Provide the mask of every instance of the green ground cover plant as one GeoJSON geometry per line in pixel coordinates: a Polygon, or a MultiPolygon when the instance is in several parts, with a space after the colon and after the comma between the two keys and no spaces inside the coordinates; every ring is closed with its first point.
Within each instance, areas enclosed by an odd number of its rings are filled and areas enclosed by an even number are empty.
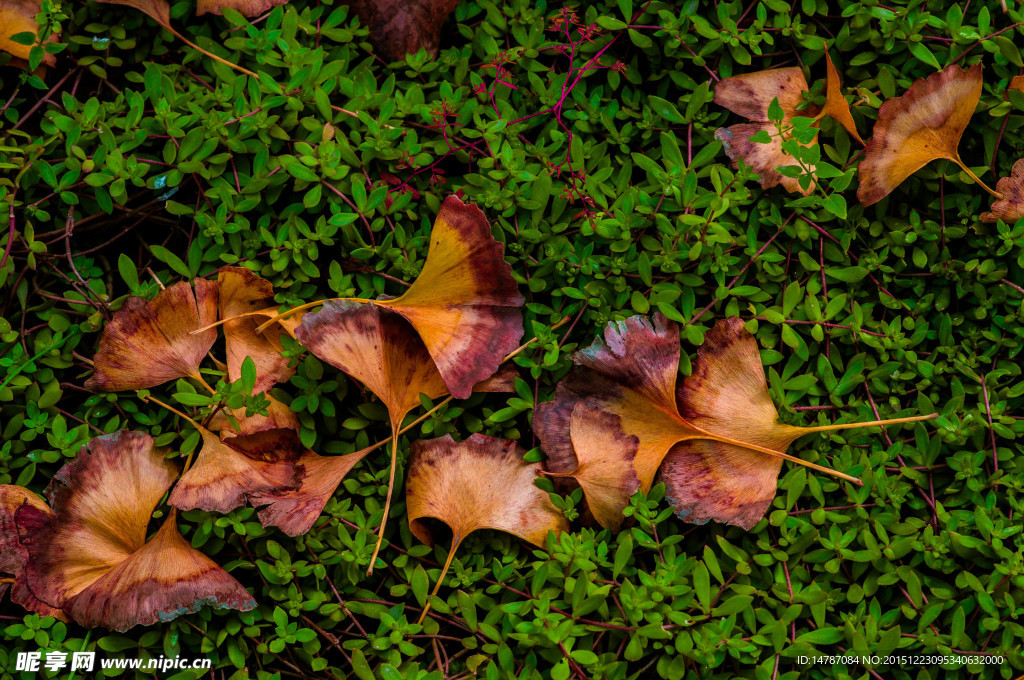
{"type": "MultiPolygon", "coordinates": [[[[389,447],[371,452],[347,475],[310,532],[293,537],[261,524],[255,508],[177,513],[182,535],[248,589],[258,604],[249,611],[201,611],[122,633],[57,621],[0,600],[0,678],[66,677],[67,673],[15,671],[16,653],[92,651],[116,658],[199,657],[212,659],[213,670],[179,670],[160,677],[190,678],[489,678],[1015,678],[1024,673],[1024,554],[1020,422],[1024,225],[981,217],[1000,210],[968,172],[1012,199],[1011,167],[1024,155],[1024,95],[1013,78],[1024,75],[1024,11],[1014,2],[890,2],[743,0],[732,2],[460,2],[442,27],[436,57],[425,50],[393,62],[345,4],[297,0],[248,18],[231,9],[198,17],[193,2],[173,3],[169,16],[176,30],[221,62],[189,46],[141,12],[119,5],[44,1],[28,69],[0,67],[0,292],[0,482],[39,491],[93,437],[125,429],[142,431],[185,457],[199,449],[200,433],[144,395],[87,391],[100,334],[124,300],[238,265],[270,281],[282,310],[328,297],[399,296],[422,271],[434,217],[453,192],[484,211],[524,299],[526,348],[515,357],[514,391],[423,402],[403,423],[433,412],[397,439],[396,491],[376,568],[368,575],[391,473],[389,447]],[[662,482],[632,496],[618,532],[588,523],[582,491],[538,481],[572,528],[539,548],[506,533],[478,530],[465,538],[434,595],[449,543],[425,547],[408,526],[403,482],[413,440],[479,434],[517,440],[531,463],[543,460],[533,414],[608,322],[657,313],[679,327],[681,380],[716,321],[737,316],[756,337],[771,397],[785,423],[804,427],[938,412],[938,419],[891,428],[835,432],[798,439],[787,453],[858,477],[863,487],[785,462],[768,513],[748,530],[719,523],[691,524],[676,517],[662,482]],[[826,103],[826,51],[840,74],[855,128],[868,140],[882,104],[950,65],[982,68],[980,101],[951,159],[932,160],[868,208],[856,199],[862,146],[839,121],[800,112],[826,103]],[[761,186],[753,169],[731,164],[718,130],[744,121],[713,100],[721,79],[779,67],[799,67],[809,86],[803,110],[769,106],[763,143],[787,133],[796,193],[761,186]],[[801,656],[864,654],[912,657],[975,654],[969,663],[800,663],[801,656]]],[[[296,415],[302,445],[326,456],[352,453],[393,435],[386,405],[287,336],[282,349],[296,373],[270,392],[296,415]]],[[[203,368],[212,397],[184,378],[152,389],[152,397],[194,417],[264,403],[216,368],[203,368]]],[[[153,677],[142,672],[109,669],[93,676],[153,677]]]]}

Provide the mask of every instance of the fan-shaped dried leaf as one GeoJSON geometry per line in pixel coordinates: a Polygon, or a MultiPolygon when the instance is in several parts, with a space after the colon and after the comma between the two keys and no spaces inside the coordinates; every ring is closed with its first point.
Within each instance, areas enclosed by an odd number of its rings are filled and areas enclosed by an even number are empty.
{"type": "MultiPolygon", "coordinates": [[[[265,318],[268,308],[273,316],[277,314],[273,299],[273,288],[270,282],[241,267],[224,267],[219,270],[218,279],[220,290],[220,317],[223,321],[227,363],[228,380],[235,381],[241,377],[241,365],[246,357],[252,358],[256,369],[256,382],[252,394],[268,391],[276,384],[290,378],[295,372],[289,365],[288,359],[281,354],[282,348],[275,328],[256,334],[255,329],[265,318]]],[[[294,328],[299,320],[287,316],[279,321],[294,328]]]]}
{"type": "Polygon", "coordinates": [[[866,206],[873,204],[885,197],[912,174],[932,160],[948,159],[964,167],[958,156],[958,144],[978,104],[982,90],[982,69],[979,63],[966,70],[951,64],[942,71],[916,81],[903,95],[886,100],[881,106],[871,139],[866,145],[864,157],[859,166],[860,185],[857,194],[859,201],[866,206]]]}
{"type": "Polygon", "coordinates": [[[864,143],[858,132],[850,110],[849,105],[842,93],[840,76],[826,50],[826,103],[819,115],[828,115],[843,126],[851,136],[863,145],[864,143]]]}
{"type": "Polygon", "coordinates": [[[13,584],[0,583],[0,599],[11,585],[11,601],[39,614],[66,620],[61,610],[50,606],[36,598],[27,587],[24,571],[28,556],[27,550],[21,545],[15,522],[15,513],[23,505],[29,505],[46,514],[51,514],[50,509],[43,500],[24,487],[12,485],[0,485],[0,575],[13,578],[13,584]]]}
{"type": "Polygon", "coordinates": [[[1010,175],[999,179],[996,186],[996,191],[1001,194],[1003,198],[993,201],[991,212],[982,213],[980,217],[982,222],[994,222],[1001,220],[1008,224],[1013,224],[1024,215],[1024,159],[1019,159],[1014,163],[1010,175]]]}
{"type": "MultiPolygon", "coordinates": [[[[582,401],[620,418],[620,425],[625,435],[638,437],[634,466],[642,491],[648,492],[664,457],[676,442],[698,434],[679,415],[676,404],[676,382],[680,353],[678,325],[656,313],[653,323],[640,315],[608,324],[603,339],[599,338],[590,347],[572,355],[576,368],[557,385],[553,401],[537,405],[534,426],[548,459],[549,468],[555,472],[573,472],[581,462],[571,438],[571,416],[577,403],[582,401]]],[[[588,456],[592,458],[601,455],[598,451],[588,456]]]]}
{"type": "Polygon", "coordinates": [[[53,509],[52,514],[32,505],[22,505],[15,514],[20,540],[29,553],[25,572],[30,591],[49,605],[61,608],[83,626],[103,626],[123,631],[135,626],[170,620],[208,605],[217,608],[252,609],[256,603],[242,586],[207,557],[190,547],[177,530],[174,511],[150,541],[144,540],[152,511],[177,476],[178,466],[164,458],[164,451],[154,447],[152,438],[139,432],[121,432],[95,439],[57,473],[46,491],[53,509]]]}
{"type": "Polygon", "coordinates": [[[452,394],[459,399],[467,398],[475,385],[494,374],[506,354],[516,348],[523,334],[522,305],[524,301],[518,290],[509,265],[503,259],[504,245],[494,240],[485,216],[476,206],[463,203],[458,197],[450,196],[444,202],[433,227],[427,257],[422,272],[403,295],[395,299],[375,301],[377,305],[389,308],[405,317],[418,333],[452,394]]]}
{"type": "Polygon", "coordinates": [[[225,7],[237,11],[247,17],[256,17],[279,5],[287,4],[288,0],[198,0],[196,14],[201,15],[208,13],[221,15],[225,7]]]}
{"type": "Polygon", "coordinates": [[[180,478],[168,500],[169,504],[183,510],[200,509],[212,512],[226,513],[244,504],[247,498],[256,494],[281,493],[298,488],[301,481],[302,469],[298,461],[303,452],[294,431],[289,429],[265,430],[252,434],[229,438],[223,441],[207,429],[199,427],[203,442],[195,464],[180,478]]]}
{"type": "Polygon", "coordinates": [[[192,334],[216,321],[217,307],[217,283],[197,278],[194,289],[186,282],[178,283],[162,291],[151,301],[131,296],[116,313],[103,331],[95,359],[95,373],[85,383],[90,390],[107,392],[151,387],[183,377],[199,377],[198,367],[217,338],[216,328],[192,334]]]}
{"type": "Polygon", "coordinates": [[[802,115],[796,107],[803,101],[803,92],[809,88],[801,68],[789,67],[759,71],[725,78],[715,85],[714,102],[754,122],[717,129],[715,135],[722,143],[735,168],[740,158],[757,173],[762,187],[769,188],[779,185],[790,192],[809,194],[814,188],[802,189],[797,178],[783,176],[775,168],[796,164],[795,159],[784,151],[774,123],[769,122],[768,108],[776,97],[783,112],[783,124],[788,123],[793,116],[802,115]],[[751,137],[762,130],[774,135],[769,143],[750,142],[751,137]]]}
{"type": "Polygon", "coordinates": [[[782,454],[796,438],[810,433],[923,420],[936,415],[813,427],[799,427],[778,422],[778,414],[769,394],[756,341],[739,318],[722,319],[706,334],[690,375],[679,388],[678,397],[681,415],[692,426],[711,437],[679,442],[665,458],[660,477],[666,486],[666,497],[682,519],[701,524],[709,519],[750,529],[762,518],[775,495],[781,459],[747,447],[753,445],[782,454]]]}
{"type": "Polygon", "coordinates": [[[362,24],[369,27],[371,40],[377,52],[392,61],[404,60],[407,54],[414,54],[423,48],[431,55],[437,55],[440,30],[445,21],[458,4],[458,0],[349,0],[349,4],[356,10],[362,24]]]}
{"type": "Polygon", "coordinates": [[[621,510],[629,504],[629,499],[640,487],[640,482],[634,469],[633,463],[639,442],[638,437],[623,433],[620,418],[581,401],[573,409],[570,420],[570,434],[573,448],[580,465],[571,474],[583,489],[588,507],[597,522],[603,526],[617,530],[624,518],[621,510]]]}
{"type": "MultiPolygon", "coordinates": [[[[20,62],[27,63],[30,55],[31,46],[15,42],[10,38],[20,33],[29,33],[36,34],[39,30],[39,26],[35,20],[35,16],[40,12],[41,4],[40,0],[4,0],[0,5],[0,48],[12,55],[20,62]]],[[[55,62],[55,56],[47,53],[42,62],[52,66],[55,62]]]]}
{"type": "Polygon", "coordinates": [[[543,548],[548,531],[558,533],[569,530],[565,518],[551,502],[547,493],[533,484],[534,479],[544,472],[541,465],[523,461],[524,450],[513,441],[475,434],[459,444],[450,436],[413,442],[407,477],[407,507],[409,526],[415,536],[428,545],[434,545],[435,539],[425,518],[433,518],[444,522],[453,532],[453,549],[472,532],[481,529],[493,529],[507,532],[543,548]]]}

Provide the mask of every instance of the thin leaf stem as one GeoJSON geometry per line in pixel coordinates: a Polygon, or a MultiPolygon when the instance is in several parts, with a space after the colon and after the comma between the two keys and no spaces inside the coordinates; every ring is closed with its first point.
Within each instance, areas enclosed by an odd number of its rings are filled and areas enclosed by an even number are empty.
{"type": "MultiPolygon", "coordinates": [[[[204,431],[204,428],[192,418],[181,411],[167,404],[152,396],[142,396],[140,393],[140,398],[145,402],[152,402],[162,407],[172,413],[186,420],[201,433],[204,431]]],[[[187,457],[183,468],[182,475],[189,470],[195,451],[194,447],[187,457]]]]}
{"type": "Polygon", "coordinates": [[[427,599],[417,623],[422,624],[431,608],[430,598],[436,596],[450,567],[452,561],[458,547],[462,539],[460,536],[453,536],[452,543],[450,550],[433,589],[427,599]]]}
{"type": "Polygon", "coordinates": [[[392,445],[388,489],[383,513],[377,539],[367,572],[367,576],[372,576],[375,562],[380,551],[388,518],[393,493],[397,458],[398,435],[399,436],[397,424],[392,423],[392,435],[391,439],[392,445]]]}
{"type": "Polygon", "coordinates": [[[340,298],[330,298],[311,302],[303,304],[281,313],[271,318],[262,324],[256,327],[255,332],[258,334],[263,334],[264,330],[274,323],[295,313],[301,311],[320,305],[330,300],[337,301],[348,301],[366,304],[377,304],[378,301],[362,298],[352,297],[340,298]]]}
{"type": "Polygon", "coordinates": [[[162,24],[167,30],[191,47],[217,61],[235,70],[258,79],[258,74],[223,58],[199,46],[180,33],[169,24],[162,24]]]}
{"type": "Polygon", "coordinates": [[[885,426],[895,424],[908,423],[934,419],[938,417],[938,413],[932,413],[932,414],[871,421],[867,422],[849,423],[815,426],[802,428],[806,433],[817,432],[824,432],[875,426],[885,426]]]}
{"type": "Polygon", "coordinates": [[[985,184],[958,156],[952,159],[971,179],[991,195],[997,199],[1003,199],[1003,194],[992,189],[985,184]]]}
{"type": "Polygon", "coordinates": [[[750,450],[756,451],[794,463],[850,482],[858,486],[863,486],[863,482],[857,478],[830,468],[806,461],[800,458],[762,446],[709,433],[705,433],[698,428],[693,428],[703,434],[680,440],[709,440],[727,444],[750,450]]]}

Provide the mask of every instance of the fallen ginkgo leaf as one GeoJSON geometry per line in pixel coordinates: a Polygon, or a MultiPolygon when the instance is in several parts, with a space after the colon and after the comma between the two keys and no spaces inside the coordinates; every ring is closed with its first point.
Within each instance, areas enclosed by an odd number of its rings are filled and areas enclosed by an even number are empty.
{"type": "Polygon", "coordinates": [[[915,81],[903,95],[888,99],[880,107],[872,138],[867,144],[858,170],[860,179],[857,196],[864,206],[872,205],[886,196],[911,175],[930,161],[944,159],[954,162],[981,187],[998,198],[1003,198],[987,187],[960,159],[958,151],[959,142],[979,102],[982,91],[982,68],[979,62],[965,71],[953,63],[941,71],[915,81]]]}
{"type": "Polygon", "coordinates": [[[190,377],[200,380],[199,365],[216,340],[217,332],[213,328],[193,333],[215,321],[218,301],[217,283],[196,278],[195,289],[186,281],[175,284],[160,292],[152,301],[130,296],[104,328],[94,362],[94,374],[84,383],[88,390],[107,392],[148,388],[179,378],[190,377]]]}
{"type": "MultiPolygon", "coordinates": [[[[524,450],[513,441],[477,434],[462,442],[455,442],[450,435],[430,440],[419,440],[413,443],[407,476],[406,502],[409,526],[414,536],[432,547],[436,540],[426,519],[433,518],[445,523],[452,530],[452,540],[448,555],[431,595],[436,595],[460,543],[472,532],[483,528],[507,532],[540,547],[544,547],[549,530],[557,534],[569,530],[565,518],[551,502],[548,494],[534,484],[534,479],[543,473],[543,465],[523,461],[524,450]]],[[[429,600],[418,620],[423,621],[429,608],[429,600]]]]}
{"type": "Polygon", "coordinates": [[[724,78],[715,85],[714,103],[754,122],[738,124],[718,129],[715,135],[723,144],[735,167],[740,158],[758,173],[760,185],[765,189],[780,185],[787,191],[807,195],[813,191],[813,184],[806,189],[800,187],[798,178],[783,176],[775,168],[796,164],[796,160],[782,149],[782,139],[778,136],[775,124],[769,120],[768,107],[776,97],[783,112],[783,125],[788,125],[793,117],[811,112],[800,112],[797,107],[803,102],[803,92],[809,88],[801,68],[788,67],[760,71],[724,78]],[[769,143],[752,142],[750,138],[762,130],[773,136],[769,143]]]}
{"type": "Polygon", "coordinates": [[[152,511],[178,475],[178,466],[164,457],[165,451],[155,447],[152,437],[139,432],[123,431],[94,439],[55,475],[47,491],[52,513],[26,503],[14,513],[21,543],[27,550],[26,581],[33,594],[47,604],[63,609],[73,620],[86,627],[102,626],[123,632],[135,626],[165,622],[205,606],[246,611],[255,607],[255,600],[235,579],[188,543],[178,531],[174,509],[149,541],[145,540],[152,511]]]}
{"type": "Polygon", "coordinates": [[[305,316],[297,331],[298,340],[316,356],[339,369],[362,384],[380,399],[388,410],[392,432],[391,467],[387,497],[377,544],[369,566],[372,571],[383,536],[392,497],[399,431],[402,421],[409,412],[420,405],[419,394],[435,399],[448,393],[448,389],[422,341],[404,319],[395,313],[377,306],[344,301],[327,300],[320,311],[305,316]]]}
{"type": "MultiPolygon", "coordinates": [[[[457,196],[449,196],[444,202],[432,229],[426,261],[420,274],[403,295],[393,298],[373,300],[350,298],[343,300],[386,308],[400,314],[416,330],[451,394],[456,398],[464,399],[472,393],[474,386],[494,374],[506,355],[514,349],[523,335],[522,306],[525,300],[519,293],[510,267],[503,258],[504,245],[493,238],[486,217],[475,205],[463,203],[457,196]]],[[[320,305],[325,301],[314,301],[275,316],[258,327],[257,332],[294,313],[320,305]]]]}
{"type": "MultiPolygon", "coordinates": [[[[784,449],[797,437],[811,432],[912,422],[937,416],[923,416],[809,428],[800,428],[776,422],[777,413],[771,402],[754,342],[737,318],[719,322],[709,334],[698,358],[698,369],[677,393],[676,380],[680,355],[678,326],[657,313],[652,323],[640,315],[609,324],[602,339],[572,357],[577,367],[556,386],[554,401],[538,405],[533,423],[553,472],[572,472],[586,459],[602,456],[600,437],[591,444],[599,450],[578,453],[576,446],[589,445],[572,434],[571,415],[581,401],[619,418],[622,431],[638,439],[632,464],[643,491],[648,492],[665,457],[684,443],[700,440],[699,451],[742,451],[743,465],[731,463],[740,453],[722,463],[736,469],[718,470],[714,456],[704,458],[713,475],[703,475],[699,484],[686,486],[684,490],[703,502],[715,501],[732,507],[713,516],[702,504],[695,517],[711,516],[729,522],[742,513],[745,496],[717,499],[712,481],[741,471],[747,476],[734,479],[733,484],[751,494],[759,494],[767,478],[777,479],[781,458],[860,485],[860,479],[786,454],[784,449]]],[[[613,459],[626,466],[624,455],[613,459]]]]}

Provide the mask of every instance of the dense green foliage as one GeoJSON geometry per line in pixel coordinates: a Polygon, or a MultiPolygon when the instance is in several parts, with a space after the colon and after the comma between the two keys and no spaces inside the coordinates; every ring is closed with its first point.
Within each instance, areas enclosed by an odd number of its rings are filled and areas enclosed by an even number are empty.
{"type": "MultiPolygon", "coordinates": [[[[1022,12],[993,2],[799,0],[573,2],[581,26],[565,24],[560,5],[524,0],[465,0],[445,27],[439,56],[383,64],[346,8],[298,0],[250,23],[236,14],[195,19],[192,2],[175,3],[172,15],[183,35],[262,75],[254,80],[199,54],[133,9],[90,3],[66,4],[58,66],[39,78],[2,68],[0,213],[13,219],[15,237],[0,275],[0,481],[42,490],[53,473],[92,436],[122,428],[145,430],[185,454],[199,442],[192,427],[131,394],[91,395],[81,388],[105,318],[131,294],[151,297],[165,283],[241,263],[274,282],[282,306],[336,295],[398,294],[422,267],[430,225],[444,196],[459,189],[488,214],[526,297],[527,335],[541,340],[520,357],[517,395],[477,395],[447,407],[401,440],[401,461],[412,438],[483,432],[535,444],[529,418],[571,365],[570,355],[613,319],[659,311],[683,325],[683,371],[715,318],[740,315],[757,334],[773,397],[787,422],[809,424],[939,411],[941,419],[912,426],[803,438],[790,452],[864,478],[862,489],[785,464],[773,508],[753,531],[674,518],[660,488],[633,500],[631,525],[618,534],[578,526],[540,552],[505,534],[481,532],[463,545],[424,628],[414,625],[446,550],[421,546],[409,533],[399,492],[381,556],[388,566],[365,575],[387,483],[387,451],[379,450],[350,473],[314,530],[297,540],[261,527],[251,507],[223,516],[184,512],[181,531],[255,592],[260,607],[250,613],[202,613],[121,635],[56,623],[3,604],[0,678],[12,677],[15,651],[94,649],[106,656],[210,656],[218,678],[423,678],[461,678],[794,677],[811,672],[795,658],[811,653],[946,654],[957,651],[1013,652],[1002,666],[909,664],[879,668],[874,678],[1015,677],[1024,670],[1024,547],[1020,354],[1024,226],[979,224],[990,199],[950,162],[931,163],[875,207],[862,209],[854,197],[858,144],[834,123],[823,121],[820,155],[848,179],[808,198],[760,188],[749,171],[732,170],[714,130],[740,120],[712,103],[714,79],[761,68],[800,64],[821,102],[826,45],[832,52],[865,139],[881,102],[947,63],[984,63],[985,92],[960,148],[962,158],[991,184],[1024,152],[1024,96],[1005,88],[1021,70],[1022,12]]],[[[323,455],[348,452],[388,436],[385,410],[344,376],[292,345],[298,375],[274,392],[302,418],[304,442],[323,455]]],[[[184,380],[154,392],[207,414],[184,380]]],[[[820,677],[870,677],[863,664],[815,666],[820,677]]],[[[573,520],[581,500],[579,492],[558,501],[573,520]]]]}

